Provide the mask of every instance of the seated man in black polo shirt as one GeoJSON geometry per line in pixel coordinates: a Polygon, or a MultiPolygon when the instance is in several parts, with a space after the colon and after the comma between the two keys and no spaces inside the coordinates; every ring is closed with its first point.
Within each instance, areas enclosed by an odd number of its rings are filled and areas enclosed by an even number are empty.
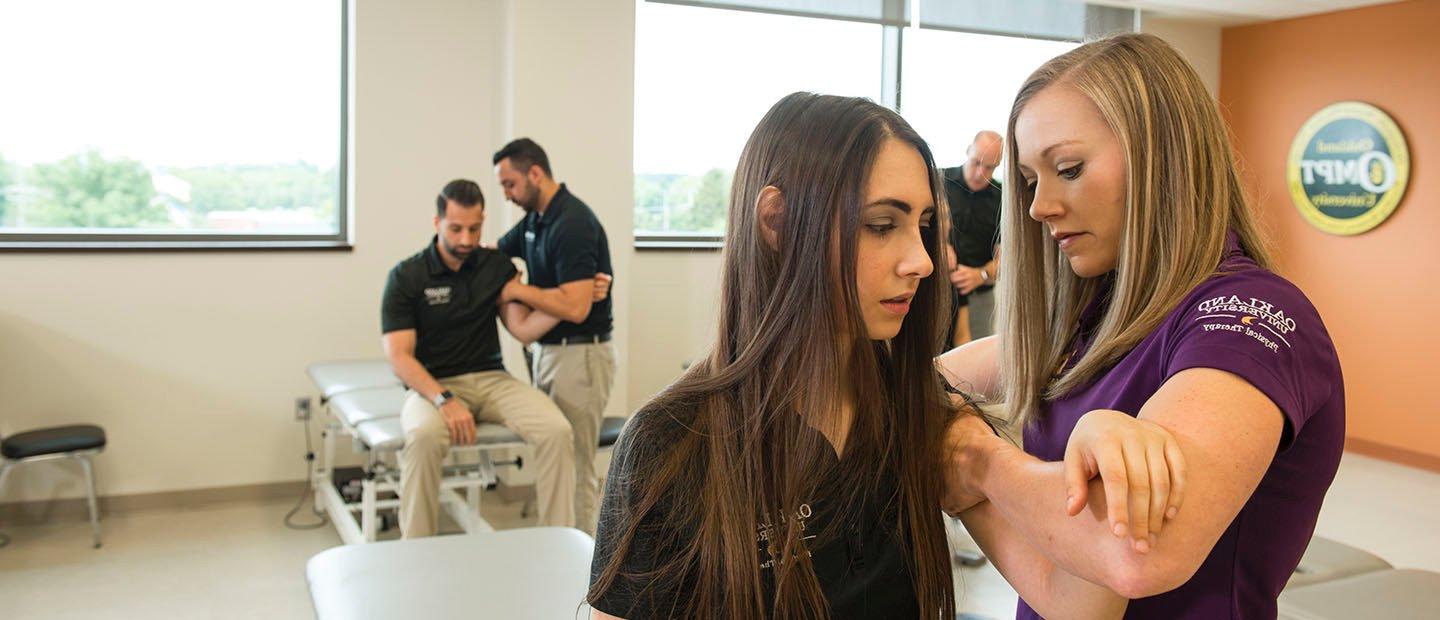
{"type": "MultiPolygon", "coordinates": [[[[506,254],[478,246],[485,211],[482,193],[474,181],[456,180],[446,185],[437,199],[436,236],[424,249],[396,265],[389,274],[382,303],[383,346],[395,372],[412,391],[401,412],[406,441],[401,454],[400,521],[404,538],[432,535],[436,532],[443,461],[451,444],[473,444],[477,420],[502,424],[534,446],[538,513],[540,525],[572,526],[574,522],[574,473],[573,430],[562,413],[545,394],[505,373],[498,337],[497,316],[522,340],[531,340],[560,322],[556,318],[509,303],[519,282],[518,271],[506,254]]],[[[592,294],[604,296],[609,288],[602,281],[592,294]]]]}
{"type": "Polygon", "coordinates": [[[532,376],[536,386],[554,400],[573,427],[576,474],[575,527],[593,535],[595,531],[599,486],[594,464],[600,425],[615,375],[615,352],[611,341],[612,318],[610,298],[591,303],[594,281],[599,274],[613,274],[605,231],[594,211],[553,178],[548,157],[540,146],[526,137],[511,142],[493,156],[497,175],[507,197],[528,214],[498,241],[499,249],[526,262],[531,284],[517,287],[515,298],[532,308],[563,320],[532,345],[532,376]]]}

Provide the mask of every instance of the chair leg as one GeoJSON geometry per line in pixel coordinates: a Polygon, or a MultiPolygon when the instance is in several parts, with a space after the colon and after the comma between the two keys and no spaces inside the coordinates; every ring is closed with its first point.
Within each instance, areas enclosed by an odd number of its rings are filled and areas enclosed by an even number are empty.
{"type": "Polygon", "coordinates": [[[90,519],[92,527],[93,547],[97,549],[101,547],[101,538],[98,517],[98,507],[93,466],[88,454],[75,457],[80,461],[85,472],[90,519]]]}
{"type": "Polygon", "coordinates": [[[6,461],[0,461],[0,489],[3,489],[4,485],[4,481],[8,475],[14,463],[6,461]]]}
{"type": "MultiPolygon", "coordinates": [[[[0,461],[0,490],[3,490],[4,481],[9,472],[11,467],[11,463],[0,461]]],[[[0,532],[0,547],[3,547],[9,544],[11,539],[6,535],[0,532]]]]}

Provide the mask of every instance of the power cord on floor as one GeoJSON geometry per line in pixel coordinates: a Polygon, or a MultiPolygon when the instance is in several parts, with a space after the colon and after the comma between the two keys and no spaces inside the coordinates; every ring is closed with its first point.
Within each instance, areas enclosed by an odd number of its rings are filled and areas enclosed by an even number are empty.
{"type": "Polygon", "coordinates": [[[314,468],[315,454],[313,450],[310,431],[309,416],[304,417],[304,431],[306,447],[306,474],[305,478],[306,483],[294,507],[284,516],[283,523],[288,529],[303,530],[311,530],[324,527],[329,524],[328,517],[321,511],[312,507],[312,512],[319,520],[314,523],[296,523],[292,520],[300,511],[304,504],[307,497],[315,498],[314,487],[314,468]]]}

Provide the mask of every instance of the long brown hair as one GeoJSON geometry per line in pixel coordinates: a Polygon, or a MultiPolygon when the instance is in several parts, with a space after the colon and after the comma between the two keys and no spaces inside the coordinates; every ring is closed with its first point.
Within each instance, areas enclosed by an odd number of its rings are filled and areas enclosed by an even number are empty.
{"type": "Polygon", "coordinates": [[[1087,43],[1042,65],[1021,86],[1009,117],[1006,147],[1007,175],[1002,213],[1002,260],[1007,274],[999,283],[998,331],[1001,335],[1000,365],[1008,416],[1021,424],[1034,420],[1043,400],[1054,399],[1087,382],[1135,348],[1193,288],[1215,274],[1225,249],[1227,231],[1235,230],[1246,253],[1262,267],[1271,268],[1267,246],[1241,184],[1227,129],[1216,104],[1196,72],[1173,47],[1151,34],[1124,34],[1087,43]],[[1104,278],[1084,279],[1076,276],[1041,224],[1026,215],[1033,196],[1021,178],[1015,136],[1016,121],[1034,95],[1057,83],[1071,86],[1090,98],[1121,143],[1127,166],[1124,226],[1108,303],[1085,353],[1062,375],[1056,376],[1071,349],[1082,311],[1099,293],[1104,278]]]}
{"type": "MultiPolygon", "coordinates": [[[[857,232],[867,175],[884,140],[898,139],[914,147],[924,158],[937,207],[943,200],[929,147],[899,115],[865,99],[795,93],[775,103],[750,136],[738,163],[730,196],[717,340],[706,357],[644,407],[631,425],[658,418],[684,429],[673,442],[634,450],[632,499],[618,516],[609,558],[587,596],[595,601],[620,579],[645,579],[644,575],[622,574],[622,561],[635,548],[681,549],[670,557],[657,558],[654,574],[693,586],[672,612],[686,618],[824,618],[830,613],[801,537],[809,534],[796,519],[774,518],[773,554],[792,561],[774,562],[773,607],[767,607],[756,538],[758,520],[783,515],[814,498],[817,479],[838,476],[849,496],[824,498],[843,507],[875,489],[884,471],[898,478],[897,496],[883,499],[898,517],[898,535],[910,555],[909,568],[923,618],[954,618],[953,586],[939,499],[939,438],[952,413],[931,360],[940,347],[949,296],[940,269],[921,282],[900,332],[889,342],[869,340],[859,309],[856,281],[857,232]],[[821,471],[823,451],[832,449],[820,433],[806,431],[806,421],[833,419],[842,399],[853,399],[855,411],[838,471],[821,471]],[[782,191],[784,207],[777,248],[765,242],[756,217],[756,202],[767,185],[782,191]],[[662,501],[667,507],[675,547],[645,541],[639,524],[662,501]]],[[[942,209],[924,235],[925,247],[937,265],[947,217],[942,209]]],[[[631,427],[626,435],[647,436],[646,429],[631,427]]],[[[820,531],[822,542],[836,533],[820,531]]]]}

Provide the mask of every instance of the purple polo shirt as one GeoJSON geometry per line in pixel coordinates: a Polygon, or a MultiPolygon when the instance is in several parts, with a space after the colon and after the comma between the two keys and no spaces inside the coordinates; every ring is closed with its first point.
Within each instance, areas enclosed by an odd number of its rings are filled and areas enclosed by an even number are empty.
{"type": "MultiPolygon", "coordinates": [[[[1126,618],[1276,618],[1276,600],[1309,543],[1325,493],[1337,470],[1343,448],[1345,407],[1341,369],[1331,340],[1317,310],[1295,285],[1255,264],[1241,249],[1233,232],[1218,274],[1195,288],[1146,338],[1098,379],[1043,407],[1039,421],[1024,431],[1025,451],[1045,461],[1062,461],[1067,441],[1080,416],[1094,409],[1114,409],[1136,416],[1149,398],[1174,374],[1196,367],[1219,369],[1241,377],[1270,398],[1285,417],[1284,431],[1275,455],[1258,486],[1191,579],[1173,591],[1130,602],[1126,618]]],[[[1100,319],[1108,294],[1103,294],[1082,316],[1082,334],[1100,319]]],[[[1018,607],[1017,618],[1040,618],[1022,599],[1018,607]]],[[[1082,337],[1071,360],[1077,360],[1090,343],[1082,337]]],[[[1190,504],[1182,510],[1205,509],[1190,504]]]]}

